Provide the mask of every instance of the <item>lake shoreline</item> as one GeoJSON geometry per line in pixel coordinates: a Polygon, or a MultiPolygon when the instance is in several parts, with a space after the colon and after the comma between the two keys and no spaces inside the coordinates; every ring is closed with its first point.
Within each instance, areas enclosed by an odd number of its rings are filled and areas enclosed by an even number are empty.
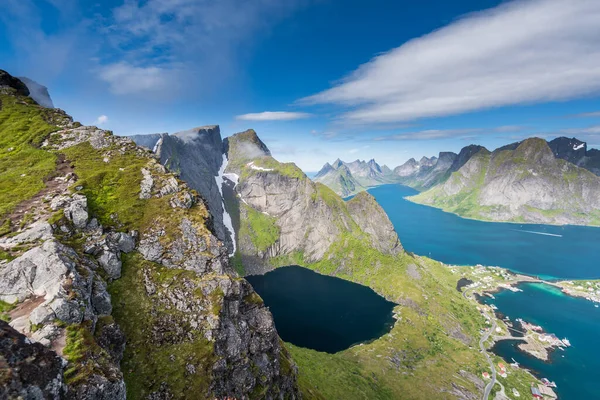
{"type": "Polygon", "coordinates": [[[500,223],[506,223],[518,225],[547,225],[557,227],[566,227],[570,226],[575,227],[581,227],[600,228],[600,224],[570,223],[564,223],[564,224],[542,221],[535,222],[531,221],[498,220],[473,217],[466,216],[452,211],[446,208],[418,201],[413,198],[422,192],[415,195],[407,196],[402,198],[414,204],[415,204],[433,208],[449,214],[451,214],[463,219],[483,222],[500,223]]]}

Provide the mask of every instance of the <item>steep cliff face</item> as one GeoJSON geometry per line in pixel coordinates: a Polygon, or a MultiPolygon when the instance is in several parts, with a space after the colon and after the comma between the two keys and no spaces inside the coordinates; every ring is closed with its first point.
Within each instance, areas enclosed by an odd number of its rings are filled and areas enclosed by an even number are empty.
{"type": "Polygon", "coordinates": [[[153,150],[159,158],[161,163],[174,172],[191,187],[197,191],[206,201],[212,217],[216,236],[225,243],[231,253],[233,249],[232,234],[225,225],[223,217],[224,213],[223,203],[220,189],[215,178],[219,175],[219,171],[223,163],[223,144],[218,126],[204,126],[172,134],[150,135],[140,135],[130,137],[137,143],[153,150]]]}
{"type": "Polygon", "coordinates": [[[274,267],[272,260],[293,255],[300,255],[305,262],[312,262],[322,259],[332,244],[347,234],[365,235],[383,251],[396,254],[402,250],[395,232],[385,213],[369,194],[360,195],[348,205],[325,185],[312,182],[293,164],[282,164],[273,159],[263,145],[260,152],[256,151],[258,137],[253,133],[244,133],[232,136],[227,141],[229,163],[228,172],[237,174],[239,179],[235,189],[239,198],[241,221],[238,242],[243,264],[247,274],[262,273],[274,267]]]}
{"type": "Polygon", "coordinates": [[[530,222],[560,224],[584,224],[598,225],[600,213],[600,178],[587,171],[561,159],[557,159],[548,145],[544,140],[534,138],[523,141],[514,150],[502,149],[490,153],[484,150],[478,152],[443,184],[412,198],[414,201],[435,206],[468,217],[500,221],[530,222]]]}
{"type": "MultiPolygon", "coordinates": [[[[8,365],[13,386],[0,379],[0,391],[27,393],[29,387],[40,386],[51,376],[56,387],[41,387],[59,394],[51,398],[96,399],[124,399],[155,399],[232,397],[278,399],[298,397],[295,367],[277,335],[271,315],[247,282],[238,276],[230,265],[226,246],[218,239],[206,201],[162,165],[153,153],[109,132],[75,123],[60,110],[45,109],[24,96],[20,84],[0,89],[0,171],[0,188],[0,293],[1,319],[9,319],[11,327],[37,345],[24,347],[22,337],[0,326],[13,340],[0,339],[0,355],[15,362],[8,365]],[[39,380],[22,375],[31,359],[20,361],[22,353],[49,360],[38,368],[39,380]],[[50,348],[65,360],[58,369],[52,354],[39,346],[50,348]]],[[[221,156],[221,146],[210,161],[216,163],[221,156]]]]}

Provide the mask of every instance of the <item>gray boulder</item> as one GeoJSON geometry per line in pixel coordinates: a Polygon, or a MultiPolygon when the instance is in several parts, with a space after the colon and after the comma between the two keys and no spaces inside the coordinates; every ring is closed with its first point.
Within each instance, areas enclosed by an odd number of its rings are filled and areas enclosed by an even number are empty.
{"type": "Polygon", "coordinates": [[[89,216],[87,208],[87,199],[84,195],[78,194],[74,194],[71,198],[67,203],[64,209],[64,214],[67,219],[72,222],[75,228],[82,230],[87,226],[89,216]]]}
{"type": "Polygon", "coordinates": [[[122,264],[120,257],[120,252],[108,249],[103,249],[100,253],[98,260],[99,265],[101,266],[111,279],[117,279],[121,276],[121,272],[122,264]]]}

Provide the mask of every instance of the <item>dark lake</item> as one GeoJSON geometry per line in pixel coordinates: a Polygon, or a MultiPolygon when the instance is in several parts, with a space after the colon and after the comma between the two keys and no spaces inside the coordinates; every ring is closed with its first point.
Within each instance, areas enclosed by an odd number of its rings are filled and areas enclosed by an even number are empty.
{"type": "Polygon", "coordinates": [[[298,346],[329,353],[333,353],[346,349],[355,344],[375,339],[389,332],[394,324],[393,309],[396,304],[388,301],[367,287],[337,278],[319,274],[298,265],[279,268],[264,275],[246,277],[272,312],[279,335],[283,340],[298,346]]]}

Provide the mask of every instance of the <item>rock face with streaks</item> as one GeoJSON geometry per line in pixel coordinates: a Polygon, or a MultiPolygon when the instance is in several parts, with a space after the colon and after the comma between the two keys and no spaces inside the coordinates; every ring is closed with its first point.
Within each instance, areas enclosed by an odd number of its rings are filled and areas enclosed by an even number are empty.
{"type": "Polygon", "coordinates": [[[395,232],[386,214],[369,193],[363,193],[347,204],[324,184],[311,182],[294,164],[282,164],[273,159],[254,131],[247,131],[225,139],[229,160],[228,171],[239,175],[239,181],[235,189],[239,200],[241,225],[238,236],[238,247],[247,274],[260,274],[272,269],[270,259],[300,254],[306,263],[315,262],[324,258],[331,245],[346,233],[353,232],[366,234],[379,250],[389,253],[396,253],[402,250],[395,232]]]}
{"type": "Polygon", "coordinates": [[[192,188],[196,190],[206,201],[212,216],[214,229],[218,238],[226,244],[227,248],[231,251],[233,247],[231,240],[231,233],[227,231],[223,221],[223,211],[222,198],[215,179],[223,162],[223,144],[218,126],[204,126],[172,134],[150,135],[140,135],[130,137],[137,143],[153,150],[158,156],[162,164],[175,173],[192,188]]]}

